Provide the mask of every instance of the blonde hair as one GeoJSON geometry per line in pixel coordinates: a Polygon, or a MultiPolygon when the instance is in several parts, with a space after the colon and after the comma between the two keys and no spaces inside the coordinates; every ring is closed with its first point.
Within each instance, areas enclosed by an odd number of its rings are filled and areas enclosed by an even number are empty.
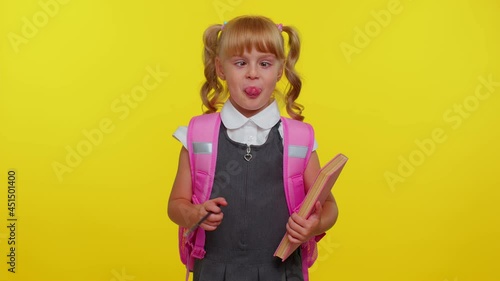
{"type": "Polygon", "coordinates": [[[224,25],[218,24],[213,25],[207,28],[203,35],[204,49],[203,55],[204,67],[204,73],[206,80],[202,86],[200,93],[203,105],[206,109],[203,113],[212,113],[217,111],[222,105],[226,97],[226,91],[222,84],[219,80],[216,71],[215,60],[217,56],[226,56],[241,55],[246,51],[250,52],[254,48],[260,52],[266,52],[274,54],[279,61],[284,62],[284,73],[289,83],[286,88],[284,98],[287,112],[291,118],[302,121],[304,117],[302,114],[304,107],[295,102],[300,93],[302,85],[301,79],[295,69],[295,65],[300,55],[300,40],[297,32],[293,27],[287,26],[280,26],[283,32],[288,33],[288,53],[285,57],[285,49],[284,40],[280,30],[276,24],[266,17],[258,16],[241,16],[230,21],[224,25]]]}

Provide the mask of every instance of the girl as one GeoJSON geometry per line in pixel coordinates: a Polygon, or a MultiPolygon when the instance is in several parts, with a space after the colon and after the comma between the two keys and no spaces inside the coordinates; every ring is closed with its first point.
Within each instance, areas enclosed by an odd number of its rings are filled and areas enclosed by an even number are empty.
{"type": "MultiPolygon", "coordinates": [[[[220,111],[221,120],[214,185],[209,200],[195,205],[192,200],[193,191],[187,140],[187,127],[181,127],[173,134],[182,144],[177,173],[169,199],[168,212],[170,219],[180,226],[190,228],[211,211],[211,215],[199,225],[205,232],[205,258],[194,260],[194,281],[291,280],[307,280],[307,271],[303,274],[300,247],[284,262],[272,256],[285,233],[291,243],[303,243],[323,233],[334,225],[338,214],[337,205],[331,193],[323,205],[316,201],[315,211],[307,220],[294,213],[289,215],[283,184],[283,132],[278,105],[275,99],[276,85],[284,73],[289,83],[285,98],[287,112],[292,119],[303,121],[303,107],[295,102],[301,90],[301,81],[295,70],[300,51],[300,43],[297,31],[289,26],[277,25],[267,18],[259,16],[241,16],[221,25],[212,25],[204,33],[204,60],[206,81],[200,92],[206,114],[220,111]],[[283,32],[287,33],[289,52],[285,54],[283,32]]],[[[311,186],[320,167],[317,153],[313,150],[303,175],[305,191],[311,186]]]]}

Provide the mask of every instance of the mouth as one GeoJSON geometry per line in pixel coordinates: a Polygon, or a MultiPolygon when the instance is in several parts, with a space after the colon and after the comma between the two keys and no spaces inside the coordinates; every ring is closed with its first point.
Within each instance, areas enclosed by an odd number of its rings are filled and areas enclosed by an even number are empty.
{"type": "Polygon", "coordinates": [[[257,87],[252,86],[244,88],[244,91],[248,97],[253,98],[257,98],[260,94],[262,91],[262,89],[257,87]]]}

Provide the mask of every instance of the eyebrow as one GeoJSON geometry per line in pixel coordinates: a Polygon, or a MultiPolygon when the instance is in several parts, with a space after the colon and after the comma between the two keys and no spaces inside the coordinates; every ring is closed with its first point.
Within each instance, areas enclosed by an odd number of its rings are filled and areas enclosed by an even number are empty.
{"type": "MultiPolygon", "coordinates": [[[[276,59],[278,58],[273,54],[269,53],[269,54],[262,55],[257,57],[258,60],[267,59],[277,60],[276,59]]],[[[245,59],[249,58],[243,55],[234,55],[230,57],[231,60],[238,59],[245,59]]]]}

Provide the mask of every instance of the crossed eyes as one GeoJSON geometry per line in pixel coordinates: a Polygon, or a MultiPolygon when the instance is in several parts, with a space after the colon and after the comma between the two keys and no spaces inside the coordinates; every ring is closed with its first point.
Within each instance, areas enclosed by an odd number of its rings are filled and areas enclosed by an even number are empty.
{"type": "MultiPolygon", "coordinates": [[[[268,67],[272,65],[271,62],[263,61],[258,64],[263,67],[268,67]]],[[[237,61],[233,64],[239,67],[245,66],[247,63],[244,61],[237,61]]]]}

